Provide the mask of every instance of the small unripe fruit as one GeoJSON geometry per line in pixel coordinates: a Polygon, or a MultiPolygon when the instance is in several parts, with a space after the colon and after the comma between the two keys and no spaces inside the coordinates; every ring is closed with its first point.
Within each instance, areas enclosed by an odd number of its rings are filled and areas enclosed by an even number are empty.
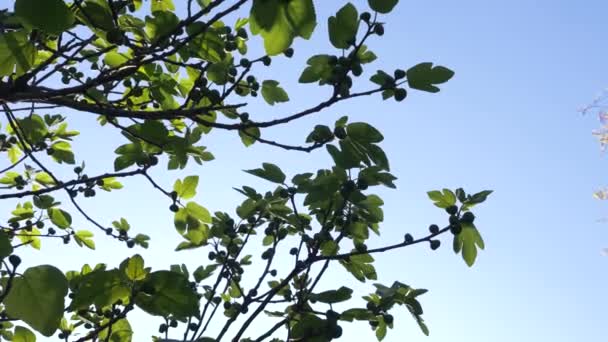
{"type": "Polygon", "coordinates": [[[368,188],[368,184],[366,180],[360,178],[359,180],[358,178],[357,185],[356,183],[358,189],[361,190],[366,190],[368,188]]]}
{"type": "Polygon", "coordinates": [[[369,22],[371,19],[371,13],[367,12],[363,12],[362,14],[361,12],[360,18],[362,21],[369,22]]]}
{"type": "Polygon", "coordinates": [[[431,240],[430,242],[430,246],[432,250],[437,250],[440,246],[441,245],[440,240],[431,240]]]}
{"type": "Polygon", "coordinates": [[[380,36],[384,35],[384,28],[382,24],[376,24],[374,28],[374,33],[380,36]]]}
{"type": "Polygon", "coordinates": [[[21,262],[21,258],[19,256],[12,254],[14,255],[10,255],[8,259],[12,266],[16,268],[17,267],[19,266],[21,262]]]}
{"type": "Polygon", "coordinates": [[[460,222],[465,223],[473,223],[475,219],[475,215],[471,212],[465,212],[462,216],[460,220],[460,222]]]}
{"type": "Polygon", "coordinates": [[[339,139],[344,139],[347,137],[347,133],[344,127],[339,126],[341,127],[336,127],[334,130],[334,135],[339,139]]]}
{"type": "Polygon", "coordinates": [[[414,240],[412,235],[408,233],[404,235],[404,241],[409,244],[410,242],[411,244],[414,240]]]}
{"type": "Polygon", "coordinates": [[[402,88],[398,88],[394,90],[394,97],[396,101],[400,102],[404,100],[407,96],[407,92],[406,89],[402,88]]]}
{"type": "Polygon", "coordinates": [[[462,226],[460,224],[450,225],[450,230],[452,234],[457,235],[462,231],[462,226]]]}
{"type": "Polygon", "coordinates": [[[450,206],[445,209],[447,213],[451,215],[455,215],[458,211],[458,207],[454,205],[453,205],[451,206],[450,206]]]}

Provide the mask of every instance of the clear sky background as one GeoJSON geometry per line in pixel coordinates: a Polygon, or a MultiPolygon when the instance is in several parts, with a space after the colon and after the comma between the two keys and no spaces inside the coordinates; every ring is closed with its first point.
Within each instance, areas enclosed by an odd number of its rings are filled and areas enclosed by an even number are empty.
{"type": "MultiPolygon", "coordinates": [[[[411,91],[406,101],[398,103],[374,97],[354,100],[283,128],[266,131],[264,136],[299,144],[315,123],[332,124],[341,115],[369,122],[380,128],[386,138],[384,143],[399,189],[380,192],[386,203],[382,238],[368,244],[373,246],[402,239],[405,232],[422,235],[430,223],[444,223],[445,215],[426,198],[426,191],[444,187],[463,187],[471,192],[490,188],[496,192],[477,210],[478,224],[487,246],[471,270],[451,251],[449,239],[437,253],[422,245],[378,256],[379,282],[390,284],[394,280],[431,290],[421,298],[431,336],[424,337],[403,308],[396,316],[394,329],[389,332],[385,341],[471,342],[536,341],[605,341],[608,334],[608,257],[601,257],[600,248],[608,246],[608,224],[597,221],[608,216],[608,203],[592,199],[593,190],[608,184],[607,157],[601,154],[591,131],[599,125],[595,116],[581,116],[577,111],[608,85],[606,12],[608,4],[605,0],[403,1],[386,19],[386,35],[369,44],[380,58],[367,70],[405,68],[427,60],[455,69],[457,75],[436,95],[411,91]]],[[[241,172],[265,161],[276,163],[291,175],[329,166],[331,161],[323,150],[307,155],[260,146],[244,148],[236,136],[218,131],[203,139],[218,159],[206,165],[171,174],[155,172],[161,183],[169,187],[177,176],[200,174],[198,201],[212,210],[231,211],[243,199],[230,187],[247,183],[267,190],[273,187],[241,172]]],[[[151,235],[151,249],[139,251],[150,265],[160,268],[183,261],[192,269],[207,262],[205,250],[171,253],[178,241],[166,199],[142,180],[132,179],[119,196],[102,194],[82,204],[103,223],[122,216],[129,218],[134,230],[151,235]]],[[[310,42],[297,40],[294,59],[274,59],[271,77],[281,81],[293,102],[270,109],[252,102],[251,115],[254,120],[278,117],[328,96],[326,88],[297,85],[297,78],[310,54],[332,51],[326,39],[326,25],[323,19],[310,42]]],[[[66,270],[77,268],[84,263],[106,262],[115,266],[132,251],[99,235],[97,252],[63,246],[59,241],[46,241],[41,252],[27,252],[26,264],[57,263],[66,270]]],[[[114,148],[123,140],[109,128],[100,129],[88,114],[70,113],[71,125],[83,132],[75,144],[78,158],[85,158],[92,175],[111,166],[114,148]]],[[[360,295],[373,291],[371,283],[359,284],[337,266],[322,283],[325,288],[344,284],[355,288],[360,295]]],[[[134,341],[146,341],[162,321],[139,315],[133,322],[137,334],[134,341]]],[[[344,326],[344,341],[373,341],[374,334],[366,324],[344,326]]],[[[320,19],[335,13],[343,1],[318,1],[320,19]]],[[[91,228],[83,219],[74,219],[83,228],[91,228]]],[[[366,8],[366,1],[357,0],[358,8],[366,8]]]]}

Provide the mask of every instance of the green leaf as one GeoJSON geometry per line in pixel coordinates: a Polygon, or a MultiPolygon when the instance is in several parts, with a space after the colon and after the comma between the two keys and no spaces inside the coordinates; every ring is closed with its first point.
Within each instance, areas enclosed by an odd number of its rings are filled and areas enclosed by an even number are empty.
{"type": "Polygon", "coordinates": [[[188,202],[186,206],[186,209],[189,215],[205,223],[211,223],[212,220],[209,211],[204,207],[194,202],[188,202]]]}
{"type": "Polygon", "coordinates": [[[87,274],[82,278],[74,292],[74,297],[69,307],[74,310],[85,309],[94,304],[99,308],[103,308],[114,303],[119,299],[125,302],[128,298],[130,294],[130,289],[124,283],[119,270],[115,269],[108,271],[100,269],[87,274]]]}
{"type": "Polygon", "coordinates": [[[20,326],[16,326],[15,329],[13,337],[12,342],[36,342],[36,338],[35,334],[28,329],[24,327],[20,326]]]}
{"type": "Polygon", "coordinates": [[[474,263],[476,259],[477,255],[477,248],[484,250],[485,244],[481,236],[475,226],[471,223],[462,223],[462,230],[459,234],[454,236],[454,241],[453,246],[455,253],[462,253],[462,256],[468,266],[471,267],[474,263]]]}
{"type": "Polygon", "coordinates": [[[24,25],[31,26],[47,33],[57,35],[71,27],[75,19],[73,14],[65,3],[61,0],[15,0],[15,14],[20,18],[24,25]]]}
{"type": "Polygon", "coordinates": [[[211,81],[219,85],[225,84],[228,80],[228,66],[222,62],[214,63],[207,69],[207,78],[211,81]]]}
{"type": "Polygon", "coordinates": [[[23,31],[13,31],[0,34],[0,76],[10,76],[14,71],[18,77],[31,69],[35,61],[37,53],[37,49],[35,47],[29,40],[27,32],[23,31]]]}
{"type": "Polygon", "coordinates": [[[381,142],[384,138],[382,134],[378,130],[372,126],[366,123],[362,122],[354,122],[347,125],[346,127],[348,135],[351,139],[355,140],[361,143],[377,143],[381,142]]]}
{"type": "Polygon", "coordinates": [[[281,184],[285,182],[286,176],[279,167],[271,163],[262,163],[263,169],[257,168],[259,169],[243,170],[248,173],[267,180],[272,182],[281,184]]]}
{"type": "Polygon", "coordinates": [[[172,0],[154,0],[152,1],[151,2],[151,12],[153,13],[159,11],[173,11],[175,10],[175,6],[172,0]]]}
{"type": "Polygon", "coordinates": [[[260,136],[261,133],[259,128],[257,127],[248,127],[243,130],[239,130],[239,135],[243,143],[246,147],[250,146],[255,143],[260,136]]]}
{"type": "MultiPolygon", "coordinates": [[[[99,332],[99,339],[104,341],[113,342],[131,342],[132,338],[133,332],[129,323],[126,319],[121,319],[111,324],[111,329],[107,328],[99,332]],[[110,336],[108,340],[108,333],[110,329],[110,336]]],[[[109,319],[105,319],[100,323],[103,325],[109,322],[109,319]]]]}
{"type": "Polygon", "coordinates": [[[214,264],[212,264],[205,267],[201,266],[200,266],[194,271],[193,275],[196,282],[200,282],[205,279],[212,275],[213,272],[217,269],[218,265],[214,264]]]}
{"type": "Polygon", "coordinates": [[[182,181],[177,179],[172,190],[176,191],[179,197],[185,199],[190,199],[196,195],[196,190],[199,180],[199,176],[188,176],[182,181]]]}
{"type": "Polygon", "coordinates": [[[105,191],[108,191],[122,189],[123,185],[115,178],[117,177],[110,177],[106,178],[103,178],[103,183],[104,184],[99,187],[105,191]]]}
{"type": "Polygon", "coordinates": [[[163,317],[172,315],[179,319],[184,319],[197,313],[199,300],[196,295],[196,293],[190,286],[188,279],[181,274],[169,271],[158,271],[150,274],[142,288],[148,288],[152,291],[142,292],[138,293],[135,299],[135,304],[140,308],[149,314],[163,317]]]}
{"type": "Polygon", "coordinates": [[[333,16],[329,17],[328,24],[329,37],[332,44],[339,49],[347,49],[355,39],[359,26],[359,16],[356,8],[350,3],[348,3],[338,11],[335,17],[333,16]]]}
{"type": "Polygon", "coordinates": [[[43,185],[48,186],[53,185],[56,183],[55,182],[51,176],[48,173],[44,172],[40,172],[36,174],[35,179],[37,182],[43,185]]]}
{"type": "Polygon", "coordinates": [[[75,164],[74,154],[71,149],[71,145],[65,141],[60,141],[52,144],[51,147],[53,151],[52,157],[56,162],[60,163],[75,164]]]}
{"type": "Polygon", "coordinates": [[[63,273],[58,269],[48,264],[29,268],[22,275],[13,279],[12,287],[4,301],[6,313],[11,317],[16,318],[25,322],[31,327],[45,336],[52,336],[57,329],[63,316],[64,304],[64,299],[68,291],[68,283],[63,273]]]}
{"type": "Polygon", "coordinates": [[[273,105],[276,103],[285,102],[289,101],[289,97],[283,88],[279,86],[279,82],[272,80],[265,80],[262,84],[262,88],[261,92],[264,99],[268,104],[273,105]]]}
{"type": "Polygon", "coordinates": [[[65,229],[71,226],[72,220],[71,215],[65,211],[61,209],[57,208],[48,208],[47,213],[52,223],[56,225],[58,228],[65,229]]]}
{"type": "Polygon", "coordinates": [[[435,206],[442,208],[446,208],[456,204],[456,196],[451,190],[447,189],[443,189],[443,192],[438,190],[426,192],[429,198],[434,201],[435,206]]]}
{"type": "Polygon", "coordinates": [[[385,14],[391,12],[392,10],[397,4],[399,0],[368,0],[369,5],[374,11],[385,14]]]}
{"type": "Polygon", "coordinates": [[[137,254],[127,260],[125,265],[124,272],[129,280],[135,281],[144,280],[147,274],[144,268],[144,260],[141,256],[137,254]]]}
{"type": "Polygon", "coordinates": [[[75,240],[79,246],[83,245],[93,250],[95,249],[95,244],[91,237],[94,237],[93,233],[87,230],[78,230],[74,235],[75,240]]]}
{"type": "Polygon", "coordinates": [[[378,340],[378,341],[382,341],[385,337],[387,332],[387,327],[386,323],[383,318],[383,316],[380,316],[378,323],[379,323],[376,329],[375,333],[378,340]]]}
{"type": "Polygon", "coordinates": [[[2,231],[0,231],[0,260],[5,259],[3,258],[7,257],[13,253],[13,248],[11,244],[11,241],[6,233],[2,231]]]}
{"type": "Polygon", "coordinates": [[[114,50],[107,53],[104,58],[104,63],[112,68],[115,68],[120,66],[124,64],[129,61],[129,57],[124,53],[120,53],[115,50],[114,50]]]}
{"type": "Polygon", "coordinates": [[[453,71],[442,66],[437,66],[433,67],[433,63],[429,62],[421,63],[407,70],[407,80],[410,88],[435,93],[440,91],[440,89],[434,85],[445,83],[453,77],[454,73],[453,71]]]}
{"type": "Polygon", "coordinates": [[[313,294],[310,298],[323,303],[332,304],[337,303],[349,300],[352,296],[353,290],[347,287],[342,286],[337,290],[331,290],[322,292],[317,294],[313,294]]]}
{"type": "Polygon", "coordinates": [[[365,64],[370,63],[377,59],[377,57],[372,51],[368,50],[366,45],[361,45],[359,49],[357,51],[357,57],[360,63],[365,64]]]}
{"type": "Polygon", "coordinates": [[[170,34],[179,23],[179,19],[173,12],[163,11],[157,11],[153,13],[153,17],[146,16],[145,21],[146,25],[145,29],[148,36],[154,42],[162,38],[166,38],[168,34],[170,34]]]}
{"type": "Polygon", "coordinates": [[[81,7],[76,13],[77,18],[84,23],[86,23],[92,30],[96,30],[100,29],[106,31],[112,31],[115,27],[113,20],[112,12],[107,1],[105,0],[85,0],[81,7]]]}
{"type": "Polygon", "coordinates": [[[270,55],[276,55],[286,50],[292,43],[295,37],[301,37],[309,40],[316,25],[316,17],[313,0],[293,0],[289,1],[277,0],[254,0],[252,6],[249,19],[250,27],[253,34],[259,34],[263,37],[266,53],[270,55]]]}

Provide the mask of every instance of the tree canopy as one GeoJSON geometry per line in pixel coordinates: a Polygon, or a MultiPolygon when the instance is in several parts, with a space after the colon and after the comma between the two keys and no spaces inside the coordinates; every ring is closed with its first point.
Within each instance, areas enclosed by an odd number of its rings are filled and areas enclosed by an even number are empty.
{"type": "Polygon", "coordinates": [[[367,305],[334,312],[334,303],[348,304],[355,294],[347,285],[320,291],[317,284],[330,268],[343,267],[360,283],[377,280],[373,255],[424,243],[434,250],[441,246],[441,238],[451,239],[453,249],[471,267],[484,244],[471,209],[485,201],[491,191],[467,193],[462,188],[428,191],[429,200],[446,212],[445,225],[430,224],[427,235],[416,237],[407,232],[401,241],[374,247],[365,244],[372,234],[379,235],[384,215],[382,198],[371,191],[378,187],[396,188],[388,157],[380,146],[385,136],[370,124],[338,116],[333,127],[317,124],[302,137],[302,145],[267,138],[263,131],[326,111],[338,103],[365,96],[402,102],[411,90],[434,93],[455,74],[451,69],[428,62],[390,71],[370,68],[378,56],[365,44],[384,35],[386,15],[398,5],[399,0],[370,0],[358,7],[345,1],[334,16],[318,18],[313,0],[181,0],[16,0],[0,11],[0,124],[0,152],[6,156],[0,175],[0,198],[15,205],[0,226],[1,292],[0,337],[14,341],[36,341],[35,333],[71,341],[140,341],[148,334],[156,340],[202,341],[329,341],[341,337],[344,323],[365,320],[380,341],[395,324],[392,312],[399,306],[409,312],[425,334],[429,333],[419,298],[428,291],[398,281],[387,285],[374,283],[363,297],[367,305]],[[197,174],[175,179],[173,188],[163,188],[149,173],[153,169],[181,170],[195,162],[203,167],[215,157],[201,142],[210,131],[224,131],[248,146],[264,144],[298,153],[325,150],[334,162],[324,168],[288,175],[279,166],[260,159],[260,166],[245,172],[268,181],[268,188],[235,187],[244,199],[232,209],[213,213],[194,199],[200,179],[197,174]],[[153,241],[123,218],[85,211],[78,203],[93,200],[97,192],[124,193],[122,178],[141,177],[150,183],[149,190],[168,202],[166,215],[172,215],[176,232],[184,239],[174,251],[197,249],[209,260],[193,271],[181,264],[159,270],[127,248],[147,248],[153,241]],[[270,107],[290,101],[289,92],[276,80],[256,76],[276,59],[292,57],[294,39],[310,39],[320,20],[327,21],[327,32],[322,33],[334,49],[310,56],[294,77],[298,82],[327,90],[325,99],[270,120],[249,110],[248,102],[259,96],[270,107]],[[20,251],[31,248],[43,251],[45,239],[60,239],[69,247],[94,249],[97,239],[110,239],[124,246],[125,259],[120,265],[84,264],[80,270],[61,270],[61,265],[21,265],[20,251]],[[79,134],[68,113],[95,116],[99,124],[121,132],[123,141],[104,141],[104,147],[113,150],[116,158],[103,174],[88,174],[85,161],[95,156],[74,154],[79,134]],[[159,319],[158,333],[132,330],[128,315],[137,309],[159,319]],[[263,314],[272,318],[274,325],[260,336],[251,336],[251,327],[263,314]],[[290,270],[275,269],[277,256],[293,259],[290,270]],[[88,229],[71,225],[76,214],[87,219],[88,229]],[[253,262],[264,265],[262,274],[248,271],[253,262]],[[264,48],[253,49],[256,35],[264,48]],[[66,168],[73,170],[69,179],[62,176],[66,168]],[[212,337],[210,325],[221,328],[212,337]],[[249,50],[265,51],[255,56],[249,50]]]}

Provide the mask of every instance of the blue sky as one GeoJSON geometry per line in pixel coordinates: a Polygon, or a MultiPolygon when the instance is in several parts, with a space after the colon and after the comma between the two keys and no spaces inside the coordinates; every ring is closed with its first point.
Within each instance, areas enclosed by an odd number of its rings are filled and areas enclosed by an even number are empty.
{"type": "MultiPolygon", "coordinates": [[[[334,107],[314,117],[266,133],[268,137],[299,143],[316,122],[331,124],[341,115],[372,123],[386,135],[383,146],[390,158],[393,172],[398,178],[398,190],[380,191],[386,203],[382,238],[369,244],[376,245],[402,239],[403,233],[424,234],[429,223],[442,223],[446,216],[426,199],[426,191],[444,187],[463,187],[471,192],[490,188],[496,192],[478,210],[478,224],[487,246],[471,269],[447,247],[433,253],[424,245],[378,256],[379,281],[390,284],[394,280],[431,290],[422,300],[431,335],[424,338],[404,309],[396,317],[396,325],[385,341],[550,341],[603,341],[608,334],[607,318],[608,258],[600,256],[600,249],[608,245],[608,225],[597,221],[608,216],[608,203],[592,199],[594,189],[608,184],[605,169],[608,163],[590,132],[599,125],[595,116],[581,116],[576,110],[591,101],[608,83],[608,72],[605,21],[608,3],[598,0],[576,1],[522,0],[500,1],[435,1],[402,1],[386,19],[386,34],[369,45],[381,57],[369,70],[403,68],[428,60],[454,69],[457,76],[434,95],[411,91],[406,101],[399,103],[367,97],[334,107]]],[[[245,149],[233,135],[215,131],[205,142],[218,159],[200,168],[190,168],[181,173],[156,173],[163,185],[171,185],[177,175],[199,174],[201,178],[197,200],[212,210],[230,211],[242,200],[230,187],[245,184],[271,188],[239,170],[257,167],[263,160],[277,164],[290,174],[328,167],[330,160],[322,150],[310,155],[288,153],[260,145],[245,149]]],[[[121,196],[102,195],[82,203],[97,217],[108,222],[120,216],[128,217],[136,230],[152,235],[152,248],[141,252],[151,266],[164,267],[177,262],[185,262],[193,268],[206,262],[206,251],[171,253],[178,241],[164,197],[151,193],[144,180],[128,180],[121,196]]],[[[295,83],[309,54],[330,51],[323,21],[310,42],[298,40],[294,59],[275,59],[272,77],[281,81],[293,102],[270,110],[254,102],[250,111],[254,120],[275,117],[310,104],[326,94],[327,89],[295,83]]],[[[100,237],[96,253],[47,242],[42,252],[27,253],[26,263],[56,262],[68,269],[77,267],[84,262],[117,264],[132,251],[100,237]]],[[[70,112],[71,124],[85,133],[77,141],[77,155],[83,157],[93,149],[98,157],[85,159],[92,172],[106,170],[113,160],[112,151],[121,139],[108,128],[98,129],[92,117],[70,112]]],[[[321,285],[327,287],[348,283],[362,295],[373,290],[370,284],[357,284],[336,266],[321,285]]],[[[371,341],[375,337],[366,324],[345,326],[344,341],[371,341]]],[[[323,18],[336,12],[341,1],[323,1],[317,13],[323,18]]],[[[141,331],[156,331],[142,315],[132,323],[141,331]]],[[[366,1],[353,1],[360,8],[366,8],[366,1]]],[[[86,229],[88,224],[79,219],[75,221],[86,229]]],[[[135,341],[148,340],[140,335],[135,341]]]]}

